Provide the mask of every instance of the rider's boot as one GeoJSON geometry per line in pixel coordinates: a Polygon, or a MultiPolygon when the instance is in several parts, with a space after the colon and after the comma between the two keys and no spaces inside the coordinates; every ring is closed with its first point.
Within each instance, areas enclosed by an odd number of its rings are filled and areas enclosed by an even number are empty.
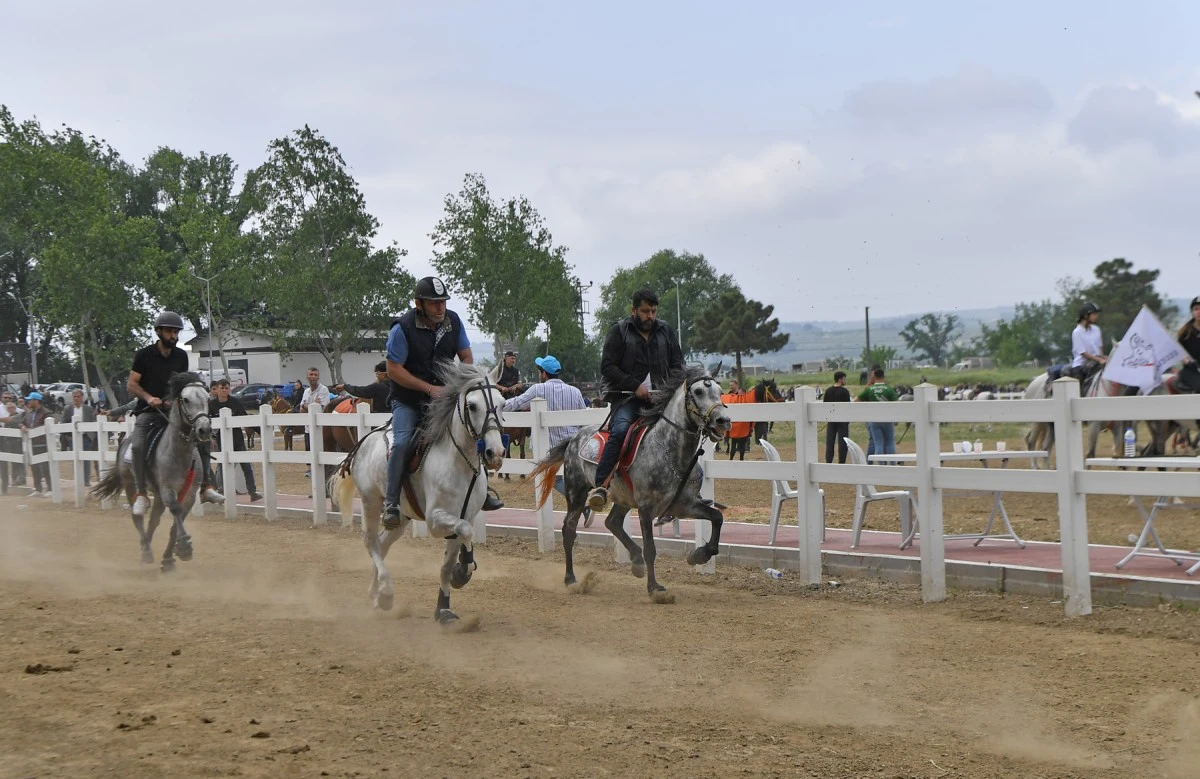
{"type": "Polygon", "coordinates": [[[210,485],[206,485],[203,489],[201,495],[201,501],[207,503],[212,503],[217,504],[224,503],[225,497],[213,487],[210,485]]]}
{"type": "Polygon", "coordinates": [[[482,511],[493,511],[503,507],[504,503],[499,499],[498,495],[489,486],[485,501],[482,506],[482,511]]]}
{"type": "Polygon", "coordinates": [[[402,522],[400,503],[404,481],[409,472],[409,464],[412,454],[412,442],[398,452],[394,447],[388,461],[388,498],[384,510],[382,523],[386,530],[394,530],[400,526],[402,522]]]}
{"type": "Polygon", "coordinates": [[[601,513],[608,504],[610,499],[607,488],[601,485],[594,488],[589,494],[587,500],[587,507],[594,513],[601,513]]]}

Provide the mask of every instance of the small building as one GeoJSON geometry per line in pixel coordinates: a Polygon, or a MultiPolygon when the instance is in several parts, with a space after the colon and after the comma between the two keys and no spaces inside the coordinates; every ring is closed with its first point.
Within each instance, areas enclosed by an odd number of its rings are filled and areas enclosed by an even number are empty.
{"type": "MultiPolygon", "coordinates": [[[[298,379],[304,382],[307,368],[316,367],[321,371],[322,383],[329,385],[332,381],[332,371],[327,361],[315,347],[301,348],[283,355],[276,349],[269,334],[262,332],[223,327],[218,333],[230,369],[243,369],[246,373],[246,381],[250,383],[282,384],[298,379]]],[[[387,332],[365,331],[360,349],[345,351],[342,356],[342,379],[360,385],[374,382],[374,367],[385,355],[387,332]]],[[[211,350],[208,331],[201,331],[189,342],[191,369],[198,370],[221,369],[221,355],[214,338],[211,350]]]]}
{"type": "Polygon", "coordinates": [[[812,360],[799,363],[791,364],[791,372],[804,374],[821,373],[824,369],[825,362],[820,360],[811,361],[812,360]]]}

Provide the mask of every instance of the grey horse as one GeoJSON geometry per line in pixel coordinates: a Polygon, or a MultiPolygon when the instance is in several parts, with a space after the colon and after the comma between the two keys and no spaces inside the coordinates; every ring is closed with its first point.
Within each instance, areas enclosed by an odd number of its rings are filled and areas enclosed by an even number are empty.
{"type": "MultiPolygon", "coordinates": [[[[718,554],[723,515],[716,504],[699,496],[701,475],[694,459],[705,438],[715,442],[725,437],[732,425],[717,382],[701,369],[693,367],[671,377],[663,388],[652,393],[652,404],[642,412],[650,426],[626,475],[615,472],[609,490],[614,504],[604,524],[629,552],[634,576],[647,578],[647,592],[657,603],[674,600],[657,581],[654,569],[656,554],[653,531],[654,519],[665,514],[711,521],[712,535],[705,545],[696,548],[687,558],[690,564],[703,564],[718,554]],[[631,508],[637,507],[645,549],[644,553],[625,531],[624,520],[631,508]]],[[[565,486],[568,508],[562,530],[566,564],[565,585],[577,584],[573,566],[573,548],[588,492],[593,488],[599,450],[593,438],[598,426],[582,427],[575,436],[557,445],[537,464],[532,473],[542,477],[539,506],[548,499],[560,467],[565,469],[565,486]]]]}
{"type": "MultiPolygon", "coordinates": [[[[211,440],[211,421],[208,415],[208,391],[196,373],[179,373],[171,377],[168,395],[169,411],[164,414],[165,429],[148,465],[146,474],[154,499],[151,507],[148,528],[144,527],[142,517],[133,516],[133,521],[140,537],[142,563],[154,563],[151,541],[165,508],[170,509],[173,519],[169,540],[161,563],[161,570],[168,573],[175,568],[174,556],[186,562],[194,556],[191,539],[184,529],[184,521],[194,504],[203,478],[203,464],[196,447],[197,442],[211,440]]],[[[130,441],[128,436],[118,449],[116,466],[92,489],[91,494],[99,498],[112,498],[123,490],[131,506],[135,498],[132,464],[125,460],[130,441]]],[[[142,413],[162,413],[149,410],[142,413]]]]}

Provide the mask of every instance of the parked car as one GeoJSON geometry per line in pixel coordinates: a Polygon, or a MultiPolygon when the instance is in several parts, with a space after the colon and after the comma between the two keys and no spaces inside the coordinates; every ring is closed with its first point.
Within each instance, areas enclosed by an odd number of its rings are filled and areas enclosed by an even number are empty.
{"type": "Polygon", "coordinates": [[[238,399],[246,408],[256,407],[261,404],[263,398],[268,391],[274,391],[275,387],[274,385],[262,383],[248,383],[231,390],[230,396],[238,399]]]}
{"type": "MultiPolygon", "coordinates": [[[[75,390],[85,390],[83,383],[65,382],[59,382],[48,386],[43,392],[43,395],[48,395],[54,398],[59,405],[66,405],[72,402],[71,397],[75,390]]],[[[98,388],[87,388],[85,391],[85,399],[89,400],[93,403],[99,402],[100,396],[98,388]]]]}

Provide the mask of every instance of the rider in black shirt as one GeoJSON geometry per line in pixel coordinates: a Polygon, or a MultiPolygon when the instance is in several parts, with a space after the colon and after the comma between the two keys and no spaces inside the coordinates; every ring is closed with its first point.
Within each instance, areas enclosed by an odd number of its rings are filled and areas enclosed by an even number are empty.
{"type": "MultiPolygon", "coordinates": [[[[188,372],[188,354],[176,346],[179,334],[183,327],[182,317],[175,312],[164,311],[156,319],[154,325],[157,342],[137,351],[127,385],[128,392],[137,398],[136,414],[137,418],[130,444],[136,496],[132,508],[133,516],[142,517],[150,507],[146,491],[146,467],[144,451],[149,428],[165,416],[163,396],[168,393],[170,377],[175,373],[188,372]]],[[[212,487],[210,476],[210,443],[196,443],[202,462],[202,476],[201,499],[206,502],[222,503],[225,498],[212,487]]]]}
{"type": "Polygon", "coordinates": [[[370,400],[372,413],[391,413],[389,399],[391,392],[391,386],[388,382],[387,367],[386,361],[380,361],[375,367],[376,382],[368,385],[338,384],[333,387],[336,394],[346,393],[354,397],[370,400]]]}

